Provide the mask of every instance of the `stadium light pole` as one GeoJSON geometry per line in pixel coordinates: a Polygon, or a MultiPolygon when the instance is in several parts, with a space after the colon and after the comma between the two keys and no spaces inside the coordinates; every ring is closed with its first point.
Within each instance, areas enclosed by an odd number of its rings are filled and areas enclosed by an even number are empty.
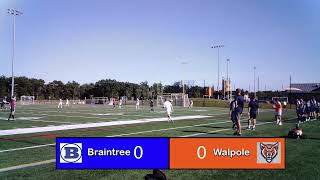
{"type": "Polygon", "coordinates": [[[256,92],[255,85],[256,81],[255,83],[256,79],[256,66],[254,66],[254,95],[256,98],[256,92]]]}
{"type": "Polygon", "coordinates": [[[22,15],[23,13],[14,9],[7,9],[7,13],[13,16],[13,43],[12,58],[11,60],[12,76],[11,93],[11,97],[15,96],[14,95],[14,65],[15,49],[15,17],[18,16],[22,15]]]}
{"type": "Polygon", "coordinates": [[[220,77],[220,67],[219,52],[220,48],[224,47],[224,45],[218,45],[210,47],[212,48],[216,48],[218,51],[218,80],[217,89],[218,95],[218,99],[220,99],[219,95],[219,91],[220,77]]]}
{"type": "Polygon", "coordinates": [[[289,100],[288,101],[290,102],[288,102],[290,105],[290,110],[292,108],[291,103],[292,96],[291,92],[292,94],[291,88],[292,90],[292,79],[290,74],[290,89],[289,100]]]}
{"type": "Polygon", "coordinates": [[[260,95],[259,90],[260,92],[260,84],[259,75],[257,81],[258,81],[257,85],[258,97],[255,98],[258,100],[260,99],[258,98],[260,95]]]}
{"type": "Polygon", "coordinates": [[[227,96],[229,101],[230,99],[230,91],[231,87],[230,87],[229,72],[229,65],[230,59],[227,59],[227,79],[228,85],[227,96]]]}
{"type": "MultiPolygon", "coordinates": [[[[184,80],[181,80],[182,87],[182,91],[183,95],[185,92],[185,85],[183,81],[184,80]]],[[[183,65],[188,65],[188,62],[181,62],[182,67],[183,65]]],[[[183,69],[184,68],[182,68],[182,69],[183,69]]]]}

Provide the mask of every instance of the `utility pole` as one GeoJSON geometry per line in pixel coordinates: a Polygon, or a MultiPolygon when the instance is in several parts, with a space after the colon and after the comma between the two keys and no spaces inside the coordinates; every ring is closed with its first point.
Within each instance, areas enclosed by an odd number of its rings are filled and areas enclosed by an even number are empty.
{"type": "Polygon", "coordinates": [[[13,99],[14,95],[14,66],[15,50],[15,17],[18,16],[22,15],[23,13],[19,11],[12,9],[7,9],[7,13],[13,16],[13,45],[12,58],[11,63],[12,73],[12,77],[11,92],[11,96],[13,99]]]}
{"type": "Polygon", "coordinates": [[[229,65],[230,59],[227,59],[227,84],[228,82],[227,86],[228,84],[227,88],[228,86],[227,93],[228,99],[230,102],[230,93],[231,87],[230,86],[229,71],[229,65]]]}
{"type": "Polygon", "coordinates": [[[292,91],[291,93],[292,85],[292,79],[290,74],[290,89],[289,100],[288,101],[290,102],[288,102],[290,105],[290,110],[292,107],[291,98],[292,94],[291,96],[292,91]]]}
{"type": "Polygon", "coordinates": [[[254,66],[254,95],[256,98],[256,91],[255,87],[256,79],[256,66],[254,66]]]}
{"type": "Polygon", "coordinates": [[[222,78],[222,84],[223,88],[222,86],[223,90],[223,97],[225,100],[226,94],[226,81],[223,75],[222,78]]]}
{"type": "MultiPolygon", "coordinates": [[[[184,80],[181,80],[182,88],[182,92],[184,95],[185,91],[185,85],[183,81],[184,80]]],[[[187,65],[189,63],[187,62],[181,62],[182,67],[183,65],[187,65]]]]}
{"type": "Polygon", "coordinates": [[[220,99],[219,95],[219,91],[220,87],[219,89],[220,79],[220,65],[219,52],[220,48],[224,47],[224,45],[217,45],[215,46],[210,47],[213,48],[217,48],[218,52],[218,78],[217,85],[218,99],[220,99]]]}
{"type": "Polygon", "coordinates": [[[205,85],[206,84],[204,79],[203,84],[204,82],[203,87],[203,99],[205,96],[204,95],[206,94],[206,90],[205,85]]]}
{"type": "MultiPolygon", "coordinates": [[[[257,92],[258,90],[258,96],[260,95],[259,92],[260,83],[259,80],[259,75],[258,77],[258,85],[257,90],[258,88],[257,92]]],[[[257,101],[258,99],[258,97],[256,97],[257,101]]]]}

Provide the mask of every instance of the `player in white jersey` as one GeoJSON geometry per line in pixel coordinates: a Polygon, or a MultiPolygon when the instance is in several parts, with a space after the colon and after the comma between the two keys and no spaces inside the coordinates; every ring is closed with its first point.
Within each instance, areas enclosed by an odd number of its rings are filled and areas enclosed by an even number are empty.
{"type": "Polygon", "coordinates": [[[136,110],[139,110],[140,108],[140,102],[139,98],[137,98],[136,103],[136,110]]]}
{"type": "Polygon", "coordinates": [[[168,102],[168,100],[164,102],[164,108],[166,108],[166,114],[168,118],[168,122],[172,121],[171,122],[173,123],[173,121],[171,117],[171,113],[173,112],[173,107],[170,99],[168,102]]]}
{"type": "Polygon", "coordinates": [[[69,107],[69,101],[70,100],[66,99],[66,106],[69,107]]]}
{"type": "Polygon", "coordinates": [[[62,99],[59,99],[58,109],[61,108],[62,110],[63,103],[62,99]]]}
{"type": "Polygon", "coordinates": [[[122,107],[122,99],[120,97],[119,104],[119,109],[123,108],[122,107]]]}
{"type": "Polygon", "coordinates": [[[189,103],[189,108],[192,108],[193,106],[193,101],[191,99],[189,103]]]}

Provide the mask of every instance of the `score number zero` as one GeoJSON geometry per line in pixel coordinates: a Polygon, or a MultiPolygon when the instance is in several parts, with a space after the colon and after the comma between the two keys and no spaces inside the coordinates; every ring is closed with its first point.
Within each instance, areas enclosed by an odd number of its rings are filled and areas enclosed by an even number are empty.
{"type": "Polygon", "coordinates": [[[205,146],[199,146],[197,150],[197,155],[199,159],[204,159],[205,158],[207,153],[206,154],[206,150],[205,146]],[[202,150],[203,153],[201,153],[202,150]]]}
{"type": "Polygon", "coordinates": [[[143,155],[143,148],[140,146],[136,146],[134,149],[134,157],[137,159],[141,159],[143,155]],[[140,156],[137,156],[137,149],[140,149],[140,156]]]}

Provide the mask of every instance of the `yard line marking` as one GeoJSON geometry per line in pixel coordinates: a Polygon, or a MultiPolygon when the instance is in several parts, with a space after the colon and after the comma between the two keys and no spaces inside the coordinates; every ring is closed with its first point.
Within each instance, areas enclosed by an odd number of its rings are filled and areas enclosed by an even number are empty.
{"type": "Polygon", "coordinates": [[[25,147],[21,148],[9,149],[5,150],[1,150],[0,153],[5,152],[9,152],[21,150],[30,149],[41,147],[51,146],[55,146],[55,143],[51,143],[53,144],[48,144],[33,146],[25,147]]]}
{"type": "Polygon", "coordinates": [[[189,134],[191,135],[178,136],[181,137],[191,137],[201,135],[210,133],[219,132],[223,131],[232,130],[232,128],[225,128],[227,129],[223,129],[212,131],[207,132],[203,133],[189,134]]]}
{"type": "MultiPolygon", "coordinates": [[[[15,118],[15,120],[20,121],[27,121],[42,122],[54,123],[65,124],[78,124],[76,123],[70,122],[60,121],[44,120],[40,120],[41,118],[45,118],[43,117],[36,117],[38,118],[34,117],[17,117],[19,118],[15,118]]],[[[0,117],[0,120],[4,120],[7,121],[7,118],[4,118],[0,117]]]]}
{"type": "Polygon", "coordinates": [[[115,135],[107,136],[105,137],[118,137],[130,135],[142,134],[152,132],[165,131],[170,130],[181,129],[190,127],[194,127],[206,125],[217,124],[221,124],[226,123],[231,121],[222,121],[220,122],[211,123],[201,124],[187,126],[183,126],[172,128],[167,128],[154,130],[144,131],[129,133],[115,135]]]}
{"type": "MultiPolygon", "coordinates": [[[[7,130],[1,130],[0,132],[0,136],[12,135],[21,134],[27,134],[43,132],[57,131],[64,130],[80,129],[85,128],[90,128],[108,126],[121,125],[136,124],[143,123],[156,122],[167,121],[167,118],[151,118],[147,119],[129,120],[127,120],[114,121],[99,123],[92,123],[80,124],[64,125],[48,127],[28,128],[22,128],[11,130],[13,129],[7,130]]],[[[192,115],[194,116],[179,116],[174,118],[175,121],[180,120],[197,119],[206,118],[210,118],[211,116],[192,115]]]]}
{"type": "Polygon", "coordinates": [[[29,121],[42,122],[47,122],[52,123],[50,122],[54,123],[65,124],[75,124],[77,123],[62,121],[54,121],[48,120],[50,121],[46,120],[27,120],[29,121]]]}
{"type": "Polygon", "coordinates": [[[36,166],[46,164],[52,163],[56,162],[56,159],[51,159],[49,160],[48,160],[37,162],[25,164],[14,166],[0,169],[0,173],[2,172],[13,171],[11,170],[16,170],[24,168],[36,166]]]}
{"type": "MultiPolygon", "coordinates": [[[[210,133],[218,132],[230,130],[234,130],[231,128],[225,128],[227,129],[222,129],[218,130],[210,131],[202,133],[197,133],[188,135],[180,136],[181,137],[192,137],[200,135],[202,135],[210,133]]],[[[265,124],[274,123],[272,122],[268,122],[264,123],[256,124],[256,126],[265,124]]]]}

